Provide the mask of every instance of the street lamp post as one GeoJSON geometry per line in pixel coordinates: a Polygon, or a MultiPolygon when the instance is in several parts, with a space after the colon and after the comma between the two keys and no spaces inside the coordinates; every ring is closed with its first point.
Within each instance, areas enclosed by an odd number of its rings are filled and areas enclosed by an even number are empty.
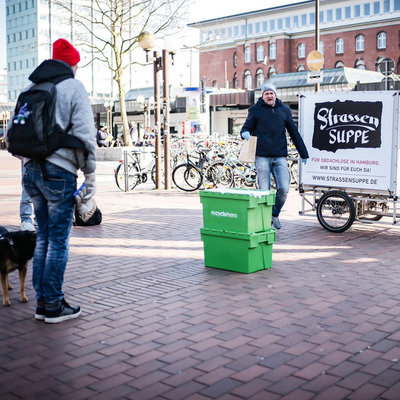
{"type": "Polygon", "coordinates": [[[105,109],[106,107],[106,121],[107,125],[108,133],[112,135],[112,110],[114,105],[113,101],[106,101],[104,104],[105,109]]]}
{"type": "MultiPolygon", "coordinates": [[[[315,50],[319,51],[320,34],[319,29],[319,0],[315,0],[315,50]]],[[[315,84],[315,92],[318,92],[320,88],[320,83],[318,82],[316,83],[315,84]]]]}
{"type": "MultiPolygon", "coordinates": [[[[172,61],[174,53],[173,51],[163,49],[160,57],[159,51],[153,51],[153,56],[151,60],[153,63],[154,85],[154,96],[155,104],[154,113],[156,129],[155,145],[156,161],[156,188],[161,190],[161,105],[159,72],[163,71],[163,112],[164,134],[164,169],[165,175],[164,188],[168,190],[171,188],[170,176],[170,146],[169,123],[169,101],[168,62],[168,54],[172,56],[172,61]]],[[[146,52],[146,61],[150,61],[148,54],[150,50],[154,48],[154,38],[152,34],[148,32],[142,32],[139,36],[139,44],[146,52]]]]}

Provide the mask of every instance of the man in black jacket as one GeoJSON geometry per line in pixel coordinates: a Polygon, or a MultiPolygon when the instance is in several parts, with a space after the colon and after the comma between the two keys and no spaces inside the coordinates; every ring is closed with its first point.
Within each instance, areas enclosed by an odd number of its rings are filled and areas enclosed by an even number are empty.
{"type": "Polygon", "coordinates": [[[277,98],[276,89],[272,84],[265,83],[262,89],[262,95],[254,106],[250,107],[246,121],[241,130],[241,135],[243,139],[249,140],[251,134],[257,137],[256,164],[258,185],[261,190],[270,190],[270,175],[273,175],[276,185],[276,201],[272,209],[272,223],[276,229],[280,229],[281,225],[279,219],[280,212],[286,200],[290,185],[290,175],[286,159],[287,155],[287,143],[286,130],[287,130],[304,164],[309,156],[304,143],[293,120],[290,108],[277,98]]]}

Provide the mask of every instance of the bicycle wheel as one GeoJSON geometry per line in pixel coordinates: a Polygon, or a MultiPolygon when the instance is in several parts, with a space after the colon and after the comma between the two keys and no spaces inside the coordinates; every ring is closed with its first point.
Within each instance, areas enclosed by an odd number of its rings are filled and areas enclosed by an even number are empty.
{"type": "Polygon", "coordinates": [[[209,166],[206,172],[206,176],[209,181],[213,183],[214,187],[232,187],[234,182],[234,176],[232,168],[229,166],[224,164],[224,162],[215,162],[209,166]]]}
{"type": "Polygon", "coordinates": [[[321,196],[317,204],[317,218],[321,225],[330,232],[339,233],[343,232],[349,228],[354,222],[356,213],[353,200],[344,192],[340,191],[329,191],[321,196]]]}
{"type": "MultiPolygon", "coordinates": [[[[128,166],[128,186],[129,190],[131,190],[135,188],[139,182],[140,180],[140,175],[139,170],[136,164],[134,163],[129,163],[128,166]]],[[[117,168],[115,172],[115,180],[117,185],[120,190],[125,191],[124,165],[123,163],[120,163],[117,168]]]]}
{"type": "Polygon", "coordinates": [[[194,191],[200,188],[203,181],[203,177],[200,171],[194,166],[190,164],[180,164],[173,170],[172,177],[175,186],[184,191],[194,191]]]}

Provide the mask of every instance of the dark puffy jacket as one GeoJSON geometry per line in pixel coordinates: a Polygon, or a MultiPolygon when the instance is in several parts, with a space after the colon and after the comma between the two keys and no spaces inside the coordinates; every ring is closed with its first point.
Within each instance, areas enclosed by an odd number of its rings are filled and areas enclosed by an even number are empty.
{"type": "Polygon", "coordinates": [[[241,130],[241,134],[247,130],[250,134],[258,137],[256,155],[263,157],[287,157],[287,141],[285,128],[287,130],[301,158],[305,159],[309,157],[307,150],[303,141],[293,120],[290,108],[277,99],[273,108],[265,103],[261,97],[260,97],[256,104],[249,108],[247,119],[241,130]]]}

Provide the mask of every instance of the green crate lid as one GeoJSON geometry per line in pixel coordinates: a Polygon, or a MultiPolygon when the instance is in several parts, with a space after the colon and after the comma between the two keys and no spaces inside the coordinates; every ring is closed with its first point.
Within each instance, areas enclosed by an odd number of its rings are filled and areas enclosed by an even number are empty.
{"type": "Polygon", "coordinates": [[[275,202],[276,191],[272,190],[246,189],[235,188],[214,188],[200,191],[200,196],[201,200],[205,198],[220,198],[236,200],[250,200],[251,203],[255,202],[259,204],[264,203],[268,205],[273,205],[275,202]]]}
{"type": "Polygon", "coordinates": [[[254,233],[249,233],[251,234],[246,233],[227,231],[223,231],[215,229],[201,228],[200,230],[202,235],[206,235],[223,237],[249,241],[250,243],[249,247],[257,247],[261,243],[265,242],[269,244],[275,243],[276,237],[276,229],[272,228],[266,231],[254,233]]]}

